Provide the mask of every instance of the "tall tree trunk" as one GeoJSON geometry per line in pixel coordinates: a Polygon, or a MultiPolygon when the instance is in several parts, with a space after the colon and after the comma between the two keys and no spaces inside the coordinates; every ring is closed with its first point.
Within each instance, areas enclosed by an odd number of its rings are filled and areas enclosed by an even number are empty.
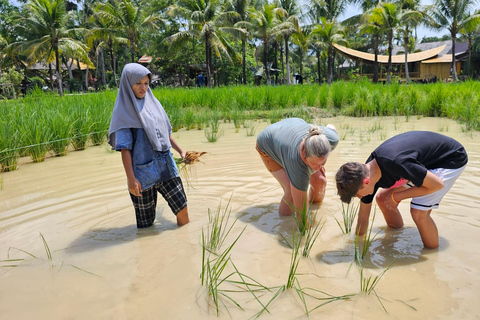
{"type": "Polygon", "coordinates": [[[118,83],[116,75],[116,59],[115,50],[111,41],[109,41],[109,51],[111,59],[110,64],[111,62],[111,67],[113,74],[115,86],[119,87],[118,86],[118,83]]]}
{"type": "Polygon", "coordinates": [[[86,68],[85,79],[85,85],[86,91],[88,91],[89,85],[89,68],[88,64],[86,68]]]}
{"type": "Polygon", "coordinates": [[[135,61],[135,47],[133,39],[131,39],[130,42],[131,59],[131,62],[134,63],[135,61]]]}
{"type": "Polygon", "coordinates": [[[53,92],[54,85],[53,74],[52,66],[51,63],[48,63],[49,72],[50,82],[50,88],[53,92]]]}
{"type": "Polygon", "coordinates": [[[208,36],[206,33],[205,38],[205,57],[207,73],[207,83],[209,88],[213,87],[212,86],[211,71],[210,56],[210,49],[208,36]]]}
{"type": "Polygon", "coordinates": [[[63,96],[63,80],[61,75],[60,66],[60,61],[59,57],[58,44],[56,44],[54,45],[56,64],[56,70],[57,78],[58,92],[59,96],[63,96]]]}
{"type": "Polygon", "coordinates": [[[374,73],[373,82],[376,83],[378,82],[379,77],[378,66],[379,68],[378,57],[379,52],[378,48],[379,44],[378,45],[379,39],[379,37],[377,33],[374,37],[374,53],[375,57],[374,66],[374,73]]]}
{"type": "Polygon", "coordinates": [[[388,53],[389,51],[388,58],[387,77],[387,83],[390,84],[391,84],[391,80],[392,62],[392,55],[393,45],[392,43],[393,39],[393,35],[391,31],[389,35],[388,46],[388,53]]]}
{"type": "Polygon", "coordinates": [[[102,83],[105,87],[107,83],[106,81],[106,77],[105,62],[103,48],[100,48],[99,57],[100,61],[101,73],[102,83]]]}
{"type": "Polygon", "coordinates": [[[456,38],[455,40],[456,34],[452,32],[451,34],[452,38],[452,72],[453,80],[455,83],[458,79],[457,77],[456,64],[456,60],[455,56],[456,48],[456,38]]]}
{"type": "Polygon", "coordinates": [[[246,73],[246,38],[245,40],[242,36],[242,65],[243,63],[242,69],[242,73],[243,81],[242,81],[245,86],[247,84],[246,73]]]}
{"type": "Polygon", "coordinates": [[[408,33],[408,27],[406,30],[406,35],[404,38],[405,62],[405,71],[406,79],[407,83],[410,83],[410,79],[408,67],[408,48],[409,40],[408,33]]]}
{"type": "Polygon", "coordinates": [[[321,83],[321,71],[320,56],[320,52],[317,47],[316,51],[317,65],[318,82],[320,85],[321,83]]]}
{"type": "Polygon", "coordinates": [[[333,79],[333,69],[332,48],[334,47],[329,47],[327,53],[327,67],[328,71],[327,78],[327,83],[330,84],[332,83],[333,79]]]}
{"type": "Polygon", "coordinates": [[[282,84],[285,84],[285,69],[284,61],[283,46],[280,41],[279,45],[280,47],[280,58],[282,74],[282,84]]]}
{"type": "Polygon", "coordinates": [[[289,49],[288,42],[289,36],[285,36],[285,57],[286,61],[287,77],[287,84],[290,85],[291,83],[290,67],[289,64],[289,49]]]}
{"type": "Polygon", "coordinates": [[[265,38],[264,41],[264,65],[266,77],[266,84],[269,85],[270,81],[270,75],[268,65],[268,38],[265,38]]]}

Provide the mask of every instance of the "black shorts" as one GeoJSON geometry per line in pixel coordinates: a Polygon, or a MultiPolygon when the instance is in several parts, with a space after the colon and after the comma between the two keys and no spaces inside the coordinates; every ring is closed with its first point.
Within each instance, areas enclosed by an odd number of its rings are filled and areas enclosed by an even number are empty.
{"type": "Polygon", "coordinates": [[[157,192],[160,193],[167,202],[173,213],[176,215],[187,206],[187,200],[181,179],[178,177],[165,181],[160,182],[148,189],[142,191],[142,197],[140,197],[130,194],[136,214],[137,227],[140,228],[150,227],[153,223],[156,215],[157,197],[157,192]]]}

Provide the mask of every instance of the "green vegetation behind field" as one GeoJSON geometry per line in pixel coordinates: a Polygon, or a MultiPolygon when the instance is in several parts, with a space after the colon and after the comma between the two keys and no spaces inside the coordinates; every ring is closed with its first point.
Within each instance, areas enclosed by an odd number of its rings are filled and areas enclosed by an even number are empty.
{"type": "MultiPolygon", "coordinates": [[[[480,102],[480,82],[421,84],[406,85],[396,84],[386,86],[365,81],[355,83],[337,82],[330,85],[319,85],[266,86],[253,87],[243,86],[187,89],[183,88],[156,88],[152,91],[162,104],[168,114],[174,131],[181,129],[202,129],[220,121],[233,122],[237,128],[247,121],[261,118],[269,119],[272,123],[287,117],[300,117],[308,120],[320,117],[342,115],[359,117],[368,116],[430,116],[451,118],[465,125],[465,130],[480,130],[479,106],[480,102]]],[[[65,155],[72,150],[84,149],[89,145],[97,145],[105,142],[117,91],[76,95],[67,95],[62,97],[37,90],[24,98],[0,101],[0,165],[2,171],[15,170],[20,157],[30,156],[34,162],[43,161],[47,155],[65,155]]]]}

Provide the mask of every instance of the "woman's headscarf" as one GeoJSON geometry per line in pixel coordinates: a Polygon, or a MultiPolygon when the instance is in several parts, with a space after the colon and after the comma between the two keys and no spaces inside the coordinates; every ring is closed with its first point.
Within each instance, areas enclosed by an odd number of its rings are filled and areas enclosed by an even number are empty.
{"type": "Polygon", "coordinates": [[[134,63],[130,63],[125,65],[121,76],[120,85],[112,115],[109,132],[109,144],[115,149],[116,140],[114,135],[118,130],[128,128],[143,128],[154,150],[163,151],[170,149],[171,145],[169,138],[171,133],[171,126],[167,116],[161,104],[154,96],[149,87],[144,98],[137,99],[131,87],[144,77],[151,74],[149,70],[140,64],[134,63]]]}

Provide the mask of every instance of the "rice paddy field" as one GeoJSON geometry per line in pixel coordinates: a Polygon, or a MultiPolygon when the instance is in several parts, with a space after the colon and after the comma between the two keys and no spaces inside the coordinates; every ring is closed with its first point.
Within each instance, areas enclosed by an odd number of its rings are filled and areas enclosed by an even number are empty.
{"type": "Polygon", "coordinates": [[[0,315],[7,319],[338,319],[478,319],[480,308],[476,298],[480,293],[480,195],[480,148],[478,126],[478,83],[451,84],[386,87],[361,83],[353,90],[353,84],[337,83],[331,87],[245,88],[221,88],[213,90],[155,89],[154,93],[162,103],[176,128],[174,138],[186,150],[206,152],[196,164],[181,172],[189,201],[190,224],[178,229],[173,215],[163,199],[159,199],[155,227],[137,231],[120,154],[109,150],[105,140],[116,92],[93,95],[57,97],[40,94],[18,101],[1,102],[3,162],[0,177],[0,315]],[[417,228],[408,213],[408,201],[400,203],[406,226],[397,230],[387,229],[381,212],[377,210],[367,237],[357,238],[351,231],[356,206],[343,206],[335,191],[334,172],[346,161],[364,161],[376,146],[393,135],[410,130],[430,130],[453,137],[465,145],[470,163],[432,216],[440,231],[440,249],[424,250],[417,228]],[[329,157],[326,166],[328,184],[324,203],[311,209],[310,228],[301,233],[293,217],[280,217],[277,212],[282,190],[264,166],[255,149],[255,137],[270,123],[289,116],[296,116],[320,124],[334,123],[341,138],[339,145],[329,157]],[[24,138],[56,131],[53,119],[69,128],[63,138],[52,133],[42,142],[24,138]],[[51,146],[62,141],[67,145],[55,150],[51,146]],[[15,161],[6,163],[6,154],[15,156],[15,161]],[[398,101],[411,101],[409,108],[398,101]],[[50,124],[41,127],[40,118],[50,124]],[[31,151],[44,146],[41,152],[31,151]]]}

